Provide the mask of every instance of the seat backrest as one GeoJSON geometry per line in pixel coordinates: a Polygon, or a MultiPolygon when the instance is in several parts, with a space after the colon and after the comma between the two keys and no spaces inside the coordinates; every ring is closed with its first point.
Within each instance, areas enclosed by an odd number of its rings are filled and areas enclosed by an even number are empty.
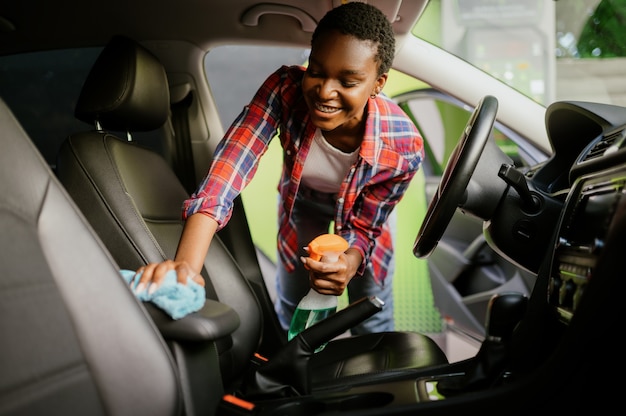
{"type": "MultiPolygon", "coordinates": [[[[121,268],[134,270],[149,262],[158,262],[174,256],[182,230],[181,207],[188,194],[171,167],[162,156],[153,151],[117,136],[114,131],[133,133],[158,129],[166,122],[169,115],[169,93],[167,77],[163,66],[153,54],[131,39],[117,35],[112,39],[99,56],[86,80],[77,103],[76,116],[98,128],[70,135],[61,147],[57,163],[57,175],[109,250],[121,268]]],[[[222,372],[226,384],[242,375],[260,342],[263,325],[262,315],[257,298],[240,269],[220,239],[215,237],[205,261],[203,274],[207,283],[207,296],[230,306],[239,314],[241,323],[230,339],[219,347],[222,372]]]]}
{"type": "Polygon", "coordinates": [[[162,338],[120,276],[115,263],[6,105],[0,100],[0,140],[3,149],[0,155],[0,268],[0,414],[17,414],[40,415],[58,414],[173,415],[182,413],[181,391],[173,361],[162,338]]]}

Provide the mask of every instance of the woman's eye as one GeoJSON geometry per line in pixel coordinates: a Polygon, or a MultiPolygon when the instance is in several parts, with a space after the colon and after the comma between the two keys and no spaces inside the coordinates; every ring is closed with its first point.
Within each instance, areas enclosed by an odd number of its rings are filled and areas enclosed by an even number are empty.
{"type": "Polygon", "coordinates": [[[310,69],[307,69],[306,72],[308,75],[308,76],[312,77],[317,78],[321,77],[321,73],[314,71],[310,69]]]}

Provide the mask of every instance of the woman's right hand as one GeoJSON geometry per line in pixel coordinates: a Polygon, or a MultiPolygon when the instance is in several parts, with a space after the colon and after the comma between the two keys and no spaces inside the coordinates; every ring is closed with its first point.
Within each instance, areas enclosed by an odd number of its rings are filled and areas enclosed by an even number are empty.
{"type": "Polygon", "coordinates": [[[167,273],[171,270],[176,270],[178,283],[186,284],[190,278],[202,286],[205,287],[205,282],[201,275],[198,273],[185,261],[164,260],[163,262],[157,263],[151,263],[145,266],[140,267],[136,272],[137,274],[142,273],[135,290],[136,294],[148,290],[150,294],[157,290],[162,283],[167,273]]]}
{"type": "Polygon", "coordinates": [[[136,294],[146,289],[154,293],[163,281],[167,272],[174,269],[177,273],[177,281],[186,285],[189,278],[204,287],[206,283],[197,270],[201,270],[211,242],[218,225],[215,220],[201,213],[196,213],[187,218],[177,250],[175,260],[165,260],[159,263],[151,263],[138,269],[136,273],[143,273],[135,289],[136,294]]]}

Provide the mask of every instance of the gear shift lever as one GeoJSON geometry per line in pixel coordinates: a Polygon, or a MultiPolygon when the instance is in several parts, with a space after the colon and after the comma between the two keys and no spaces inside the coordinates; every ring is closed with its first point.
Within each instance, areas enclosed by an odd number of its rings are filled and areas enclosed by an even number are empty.
{"type": "Polygon", "coordinates": [[[505,293],[491,297],[488,307],[486,321],[487,336],[476,356],[471,363],[464,375],[439,381],[437,388],[442,395],[449,396],[463,392],[476,390],[490,385],[497,380],[506,367],[509,356],[508,343],[515,328],[525,313],[528,300],[526,296],[520,293],[505,293]]]}
{"type": "Polygon", "coordinates": [[[527,297],[520,293],[514,293],[512,292],[493,296],[490,300],[488,307],[486,321],[486,326],[487,338],[497,342],[507,342],[514,330],[526,311],[527,301],[527,297]]]}

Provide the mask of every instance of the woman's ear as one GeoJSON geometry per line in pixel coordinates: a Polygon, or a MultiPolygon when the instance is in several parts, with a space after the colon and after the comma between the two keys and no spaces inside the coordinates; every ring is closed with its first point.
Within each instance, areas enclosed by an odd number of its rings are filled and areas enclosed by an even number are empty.
{"type": "Polygon", "coordinates": [[[381,92],[385,85],[388,77],[388,73],[383,73],[377,78],[372,95],[373,96],[377,95],[381,92]]]}

